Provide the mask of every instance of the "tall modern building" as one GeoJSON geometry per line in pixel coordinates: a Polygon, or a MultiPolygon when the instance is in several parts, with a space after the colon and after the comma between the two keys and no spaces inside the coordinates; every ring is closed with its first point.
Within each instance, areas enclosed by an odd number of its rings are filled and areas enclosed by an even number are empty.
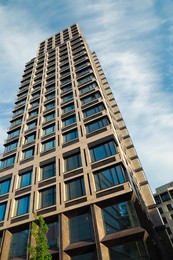
{"type": "Polygon", "coordinates": [[[157,188],[156,187],[156,192],[154,195],[155,200],[164,223],[166,227],[167,232],[172,245],[173,245],[173,181],[171,182],[170,182],[157,188]]]}
{"type": "Polygon", "coordinates": [[[165,228],[161,219],[138,157],[118,107],[96,55],[91,52],[77,23],[60,32],[40,43],[36,57],[26,64],[15,104],[7,138],[4,143],[5,149],[1,159],[0,180],[0,248],[1,260],[14,259],[29,259],[27,252],[27,245],[33,241],[30,231],[31,223],[34,219],[33,212],[43,215],[49,227],[48,238],[49,246],[54,259],[67,260],[91,260],[96,259],[100,260],[149,259],[173,259],[171,255],[171,248],[166,236],[165,228]]]}

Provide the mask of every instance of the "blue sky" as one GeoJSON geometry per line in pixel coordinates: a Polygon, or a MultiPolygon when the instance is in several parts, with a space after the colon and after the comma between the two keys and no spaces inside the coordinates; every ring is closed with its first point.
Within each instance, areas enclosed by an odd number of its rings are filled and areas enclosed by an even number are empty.
{"type": "Polygon", "coordinates": [[[38,43],[78,21],[92,51],[96,51],[127,126],[152,189],[173,180],[173,57],[173,2],[169,0],[99,0],[24,0],[0,0],[0,88],[1,92],[0,99],[1,114],[0,119],[0,153],[3,153],[3,141],[6,137],[6,130],[9,126],[9,121],[23,71],[25,63],[36,55],[38,43]]]}

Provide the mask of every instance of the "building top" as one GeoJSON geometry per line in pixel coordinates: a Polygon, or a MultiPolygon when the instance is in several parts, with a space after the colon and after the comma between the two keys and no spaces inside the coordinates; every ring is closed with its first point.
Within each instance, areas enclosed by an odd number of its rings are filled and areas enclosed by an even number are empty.
{"type": "Polygon", "coordinates": [[[173,188],[173,181],[170,182],[159,187],[155,189],[157,194],[160,193],[161,193],[169,189],[169,188],[173,188]]]}

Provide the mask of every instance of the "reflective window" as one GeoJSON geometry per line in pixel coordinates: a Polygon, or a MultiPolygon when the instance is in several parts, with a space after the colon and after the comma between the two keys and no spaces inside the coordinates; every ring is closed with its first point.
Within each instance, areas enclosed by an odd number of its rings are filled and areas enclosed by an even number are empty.
{"type": "Polygon", "coordinates": [[[53,249],[54,248],[59,248],[59,224],[58,222],[55,222],[47,224],[48,228],[48,231],[47,236],[49,248],[53,249]]]}
{"type": "Polygon", "coordinates": [[[62,108],[62,113],[66,113],[74,109],[74,103],[71,104],[62,108]]]}
{"type": "Polygon", "coordinates": [[[51,114],[46,115],[44,118],[46,122],[51,120],[55,118],[55,113],[51,113],[51,114]]]}
{"type": "Polygon", "coordinates": [[[0,221],[3,221],[5,216],[6,208],[7,203],[3,203],[1,204],[0,205],[0,221]]]}
{"type": "Polygon", "coordinates": [[[116,150],[115,142],[113,141],[109,141],[109,142],[102,144],[101,144],[90,149],[90,153],[91,159],[92,162],[100,160],[104,158],[108,157],[117,153],[116,150]]]}
{"type": "Polygon", "coordinates": [[[54,185],[54,187],[41,191],[40,192],[40,208],[43,208],[48,207],[55,204],[56,202],[56,188],[54,185]]]}
{"type": "Polygon", "coordinates": [[[80,90],[80,94],[84,93],[90,90],[95,88],[97,85],[95,82],[93,83],[92,83],[88,85],[81,88],[80,88],[79,92],[80,90]]]}
{"type": "Polygon", "coordinates": [[[160,197],[158,196],[153,197],[155,198],[156,204],[158,204],[162,203],[160,197]]]}
{"type": "Polygon", "coordinates": [[[10,157],[2,161],[1,162],[1,167],[6,167],[11,165],[14,164],[15,160],[15,156],[11,156],[13,157],[10,157]]]}
{"type": "Polygon", "coordinates": [[[45,110],[48,110],[54,107],[55,107],[55,101],[54,101],[50,103],[49,102],[46,106],[45,104],[45,110]]]}
{"type": "Polygon", "coordinates": [[[32,108],[38,106],[39,102],[38,100],[36,101],[31,103],[31,106],[32,108]]]}
{"type": "Polygon", "coordinates": [[[11,132],[8,134],[8,138],[11,138],[18,135],[19,133],[20,135],[20,129],[16,129],[18,130],[15,130],[11,132]]]}
{"type": "Polygon", "coordinates": [[[37,109],[35,110],[34,110],[30,112],[29,113],[29,117],[33,117],[37,115],[38,113],[38,109],[37,109]]]}
{"type": "Polygon", "coordinates": [[[69,223],[70,239],[70,243],[75,243],[81,241],[91,241],[93,240],[92,229],[92,225],[91,218],[89,213],[86,213],[79,215],[69,218],[69,223]]]}
{"type": "Polygon", "coordinates": [[[80,85],[92,80],[94,77],[93,75],[90,75],[86,77],[79,80],[78,81],[78,85],[80,85]]]}
{"type": "Polygon", "coordinates": [[[22,117],[17,119],[13,121],[12,121],[10,126],[12,127],[16,125],[21,123],[22,121],[22,117]]]}
{"type": "Polygon", "coordinates": [[[167,201],[171,199],[169,194],[170,193],[167,192],[163,193],[160,195],[163,202],[167,201]]]}
{"type": "Polygon", "coordinates": [[[27,135],[25,138],[26,143],[33,142],[31,141],[35,140],[35,133],[33,134],[27,135]]]}
{"type": "Polygon", "coordinates": [[[45,165],[41,168],[41,180],[42,180],[52,177],[56,175],[56,166],[55,162],[52,162],[52,163],[45,165]]]}
{"type": "Polygon", "coordinates": [[[109,123],[108,119],[105,117],[106,118],[102,118],[96,121],[90,123],[86,125],[86,133],[89,133],[100,129],[101,128],[102,128],[108,125],[109,123]]]}
{"type": "Polygon", "coordinates": [[[33,173],[29,172],[26,172],[28,173],[24,173],[19,176],[19,188],[22,188],[31,184],[31,174],[33,173]]]}
{"type": "Polygon", "coordinates": [[[72,85],[70,84],[68,85],[67,85],[62,88],[61,89],[62,93],[63,93],[70,90],[71,88],[72,90],[72,85]]]}
{"type": "Polygon", "coordinates": [[[46,89],[47,92],[51,90],[55,89],[55,85],[49,85],[51,86],[47,86],[46,89]]]}
{"type": "Polygon", "coordinates": [[[64,143],[72,140],[78,138],[78,133],[77,129],[70,131],[66,133],[63,135],[63,139],[64,143]]]}
{"type": "Polygon", "coordinates": [[[0,183],[0,195],[4,194],[9,192],[10,187],[11,179],[6,180],[2,181],[0,183]]]}
{"type": "Polygon", "coordinates": [[[34,154],[34,148],[30,148],[32,149],[29,149],[25,151],[24,152],[24,159],[27,159],[33,156],[34,154]]]}
{"type": "Polygon", "coordinates": [[[95,92],[97,93],[94,93],[86,97],[81,100],[82,104],[86,104],[94,100],[99,98],[101,96],[99,92],[95,92]]]}
{"type": "Polygon", "coordinates": [[[28,195],[26,196],[25,196],[21,198],[16,199],[16,214],[15,214],[16,216],[28,213],[29,212],[30,200],[30,196],[28,195]]]}
{"type": "Polygon", "coordinates": [[[46,100],[53,99],[51,98],[55,97],[55,92],[52,92],[52,93],[46,96],[46,100]]]}
{"type": "Polygon", "coordinates": [[[17,110],[13,113],[13,117],[14,116],[18,115],[24,112],[24,108],[22,108],[17,110]]]}
{"type": "Polygon", "coordinates": [[[120,165],[118,165],[116,166],[104,169],[95,173],[94,172],[94,176],[96,188],[97,191],[100,190],[108,188],[112,186],[117,185],[121,183],[125,182],[124,171],[120,165]]]}
{"type": "Polygon", "coordinates": [[[28,129],[32,129],[33,128],[37,125],[37,121],[33,121],[33,122],[27,124],[28,128],[28,129]]]}
{"type": "Polygon", "coordinates": [[[9,253],[8,259],[14,259],[19,258],[26,259],[27,249],[28,233],[29,233],[28,230],[25,230],[20,232],[14,233],[12,234],[9,253]]]}
{"type": "Polygon", "coordinates": [[[78,77],[83,75],[89,73],[91,69],[91,67],[89,67],[76,73],[78,77]]]}
{"type": "Polygon", "coordinates": [[[55,130],[55,125],[50,125],[52,126],[49,126],[43,129],[43,134],[46,135],[54,132],[55,130]]]}
{"type": "Polygon", "coordinates": [[[90,116],[91,116],[103,110],[104,110],[104,108],[103,104],[99,104],[99,105],[94,106],[83,111],[84,118],[90,116]]]}
{"type": "Polygon", "coordinates": [[[16,147],[17,149],[18,143],[18,141],[11,143],[6,146],[5,147],[4,153],[5,152],[15,149],[16,147]]]}
{"type": "Polygon", "coordinates": [[[66,126],[70,125],[71,124],[76,122],[76,115],[73,115],[73,116],[63,119],[62,122],[63,127],[66,126]]]}
{"type": "Polygon", "coordinates": [[[77,179],[70,181],[65,184],[66,190],[66,199],[69,200],[79,197],[84,196],[86,194],[85,190],[84,179],[82,178],[77,178],[77,179]]]}
{"type": "Polygon", "coordinates": [[[110,247],[109,252],[110,256],[110,260],[116,260],[114,259],[122,260],[126,260],[130,259],[134,260],[138,259],[145,260],[149,260],[144,244],[142,241],[133,241],[135,242],[130,242],[125,244],[119,245],[112,247],[110,247]]]}
{"type": "Polygon", "coordinates": [[[124,230],[128,228],[134,227],[138,225],[138,223],[135,210],[133,205],[131,201],[125,201],[127,202],[122,202],[112,206],[107,207],[102,209],[103,221],[104,221],[105,233],[107,234],[114,233],[119,231],[124,230]]]}
{"type": "Polygon", "coordinates": [[[51,149],[55,147],[55,139],[51,139],[53,140],[50,140],[42,144],[43,146],[43,151],[46,151],[51,149]]]}
{"type": "Polygon", "coordinates": [[[70,93],[62,97],[62,102],[65,102],[73,98],[73,93],[70,93]]]}
{"type": "Polygon", "coordinates": [[[80,153],[76,153],[78,154],[74,154],[68,157],[64,158],[64,168],[65,172],[71,170],[73,170],[74,169],[82,166],[81,156],[80,153]]]}
{"type": "Polygon", "coordinates": [[[88,253],[84,253],[76,255],[71,257],[71,260],[82,260],[80,259],[85,260],[94,260],[98,259],[96,258],[94,253],[92,252],[86,252],[88,253]]]}

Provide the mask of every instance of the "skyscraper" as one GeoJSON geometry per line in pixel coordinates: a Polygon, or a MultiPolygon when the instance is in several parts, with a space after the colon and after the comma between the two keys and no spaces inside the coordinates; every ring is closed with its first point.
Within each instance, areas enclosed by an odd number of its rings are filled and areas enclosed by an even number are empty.
{"type": "Polygon", "coordinates": [[[96,55],[90,51],[78,25],[74,25],[40,43],[36,57],[26,63],[10,125],[7,138],[4,143],[5,149],[1,159],[0,182],[0,227],[1,259],[27,259],[27,246],[32,240],[30,232],[30,226],[34,218],[33,212],[43,215],[49,227],[48,238],[50,249],[54,259],[72,260],[87,259],[169,259],[171,250],[165,231],[146,178],[134,147],[118,107],[96,55]]]}

